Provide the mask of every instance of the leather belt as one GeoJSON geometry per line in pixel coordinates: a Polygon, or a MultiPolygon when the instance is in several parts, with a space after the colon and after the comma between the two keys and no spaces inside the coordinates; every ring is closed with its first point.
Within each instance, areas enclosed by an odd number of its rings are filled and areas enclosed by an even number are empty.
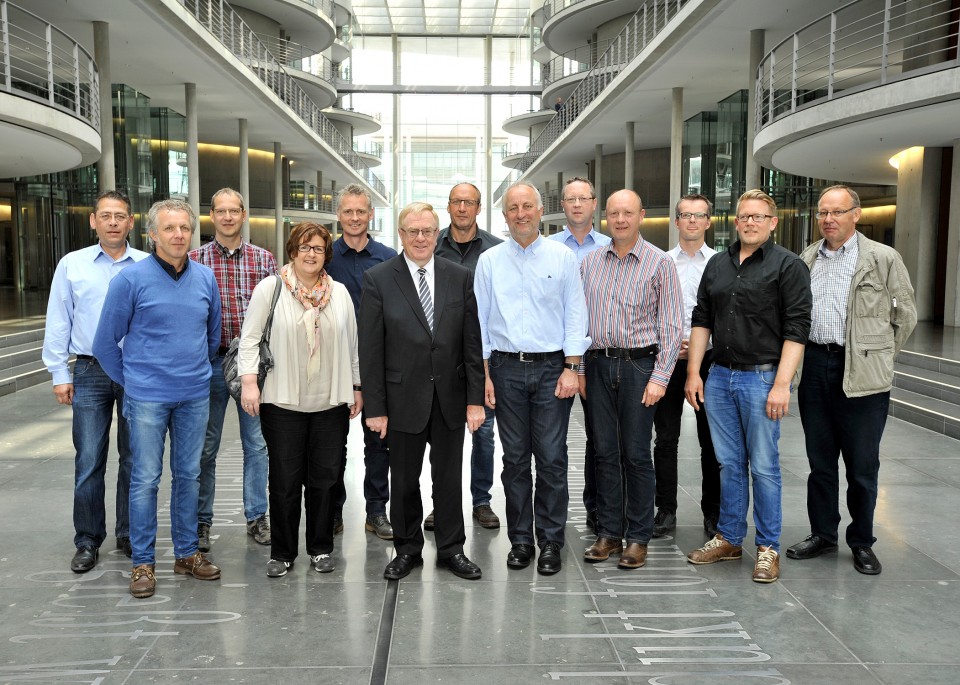
{"type": "Polygon", "coordinates": [[[775,370],[778,365],[773,363],[757,364],[742,364],[718,361],[714,361],[714,364],[733,370],[740,371],[755,371],[759,372],[775,370]]]}
{"type": "Polygon", "coordinates": [[[218,356],[225,356],[229,349],[229,346],[220,345],[217,352],[218,356]]]}
{"type": "Polygon", "coordinates": [[[543,361],[554,357],[558,355],[563,356],[563,350],[557,350],[559,351],[547,352],[515,352],[493,351],[496,353],[525,362],[543,361]]]}
{"type": "Polygon", "coordinates": [[[808,347],[824,351],[830,353],[844,353],[845,347],[836,343],[817,343],[810,341],[807,344],[808,347]]]}
{"type": "Polygon", "coordinates": [[[595,357],[601,356],[626,360],[634,360],[657,355],[659,352],[659,346],[655,344],[639,348],[617,348],[609,347],[589,350],[587,353],[595,357]]]}
{"type": "Polygon", "coordinates": [[[81,354],[77,354],[76,357],[77,360],[82,360],[95,361],[95,358],[91,355],[81,354]]]}

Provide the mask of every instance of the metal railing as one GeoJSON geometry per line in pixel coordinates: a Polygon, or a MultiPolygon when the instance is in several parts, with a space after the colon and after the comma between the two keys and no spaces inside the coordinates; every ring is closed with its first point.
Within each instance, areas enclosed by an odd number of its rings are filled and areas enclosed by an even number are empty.
{"type": "Polygon", "coordinates": [[[34,14],[4,0],[0,0],[0,91],[40,102],[72,115],[100,131],[99,72],[91,55],[68,35],[34,14]]]}
{"type": "Polygon", "coordinates": [[[589,0],[553,0],[550,2],[545,2],[543,6],[544,16],[546,20],[548,20],[565,9],[567,8],[589,0]]]}
{"type": "Polygon", "coordinates": [[[265,34],[255,34],[259,41],[264,44],[271,54],[286,67],[307,73],[332,83],[337,74],[332,61],[323,55],[321,50],[313,48],[288,40],[265,34]]]}
{"type": "Polygon", "coordinates": [[[540,83],[544,86],[572,75],[588,72],[613,41],[601,41],[594,44],[585,45],[556,56],[541,65],[540,83]]]}
{"type": "Polygon", "coordinates": [[[242,62],[282,101],[344,160],[383,196],[386,191],[385,186],[363,159],[353,151],[351,141],[347,141],[323,114],[320,109],[299,86],[294,77],[287,73],[283,66],[225,0],[178,0],[188,12],[242,62]]]}
{"type": "Polygon", "coordinates": [[[890,0],[856,0],[806,26],[781,42],[766,55],[758,67],[756,85],[756,130],[809,105],[848,95],[904,78],[958,66],[958,29],[960,18],[949,0],[909,0],[905,2],[890,0]]]}
{"type": "Polygon", "coordinates": [[[353,140],[353,149],[360,153],[382,159],[383,155],[383,144],[384,143],[366,140],[353,140]]]}
{"type": "MultiPolygon", "coordinates": [[[[604,91],[626,66],[643,51],[681,10],[690,0],[646,0],[629,20],[574,90],[537,138],[531,142],[530,147],[516,168],[521,173],[525,172],[604,91]]],[[[495,191],[493,201],[498,201],[506,189],[515,179],[511,173],[495,191]]],[[[568,0],[564,6],[576,3],[568,0]]]]}
{"type": "Polygon", "coordinates": [[[335,15],[335,5],[334,0],[299,0],[319,10],[328,17],[332,21],[335,15]]]}

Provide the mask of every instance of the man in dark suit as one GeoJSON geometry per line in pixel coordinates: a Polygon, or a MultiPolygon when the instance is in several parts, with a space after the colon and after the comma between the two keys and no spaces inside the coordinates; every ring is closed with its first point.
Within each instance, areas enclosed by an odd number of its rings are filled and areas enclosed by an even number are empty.
{"type": "Polygon", "coordinates": [[[483,407],[484,380],[480,329],[470,270],[434,256],[439,222],[431,204],[413,202],[401,211],[398,222],[403,253],[365,272],[359,317],[360,367],[367,426],[387,439],[390,455],[391,489],[390,514],[393,524],[396,555],[383,572],[386,579],[401,579],[423,563],[422,502],[419,484],[424,451],[429,442],[436,522],[437,564],[466,579],[480,579],[481,569],[464,555],[465,530],[462,509],[462,455],[465,422],[472,432],[484,423],[485,413],[483,407]]]}

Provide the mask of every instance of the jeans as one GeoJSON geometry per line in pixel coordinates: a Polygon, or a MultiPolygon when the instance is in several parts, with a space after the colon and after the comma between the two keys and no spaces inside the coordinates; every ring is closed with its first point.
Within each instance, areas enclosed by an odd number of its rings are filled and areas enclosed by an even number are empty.
{"type": "Polygon", "coordinates": [[[584,506],[588,514],[597,510],[596,456],[596,451],[592,435],[592,429],[588,403],[581,396],[580,401],[583,413],[585,433],[586,437],[584,457],[584,488],[582,498],[584,506]]]}
{"type": "MultiPolygon", "coordinates": [[[[211,524],[213,520],[213,506],[215,493],[216,460],[220,445],[226,410],[232,399],[227,390],[222,368],[223,355],[218,355],[212,362],[209,415],[200,466],[199,522],[211,524]]],[[[267,482],[268,460],[266,444],[262,435],[259,416],[251,416],[241,409],[239,401],[234,401],[238,415],[241,443],[244,457],[243,464],[243,496],[244,514],[247,521],[253,521],[263,516],[267,510],[267,482]]]]}
{"type": "Polygon", "coordinates": [[[118,538],[129,536],[129,490],[131,463],[128,424],[123,412],[124,388],[111,380],[94,359],[77,359],[74,369],[74,385],[72,433],[74,446],[76,450],[73,518],[75,530],[74,544],[77,548],[85,546],[99,548],[106,538],[105,495],[105,474],[108,454],[110,430],[115,404],[117,409],[119,467],[116,490],[116,514],[115,533],[118,538]]]}
{"type": "Polygon", "coordinates": [[[587,400],[591,415],[596,456],[598,536],[616,539],[626,538],[627,543],[647,544],[652,537],[654,516],[655,477],[650,447],[656,406],[644,407],[642,399],[654,367],[655,357],[651,356],[635,360],[626,360],[598,355],[588,351],[586,355],[587,400]]]}
{"type": "Polygon", "coordinates": [[[838,501],[839,480],[838,460],[841,455],[845,466],[847,486],[846,501],[851,520],[846,530],[846,545],[871,547],[876,539],[873,534],[874,512],[877,498],[880,463],[879,446],[888,413],[890,392],[884,392],[858,397],[847,397],[842,388],[845,361],[843,350],[830,351],[808,346],[804,355],[802,379],[798,392],[798,403],[805,436],[806,451],[811,470],[807,483],[807,507],[812,533],[835,543],[841,518],[838,501]]]}
{"type": "MultiPolygon", "coordinates": [[[[678,360],[665,393],[657,404],[654,424],[656,431],[654,451],[654,463],[656,474],[656,507],[672,513],[677,511],[678,469],[678,448],[681,429],[681,421],[686,403],[684,389],[687,373],[687,360],[678,360]]],[[[700,456],[702,481],[701,508],[704,517],[716,521],[719,515],[720,503],[720,471],[710,433],[709,425],[705,410],[701,407],[695,414],[698,440],[701,450],[700,456]]],[[[701,379],[706,381],[709,372],[711,353],[706,351],[700,373],[701,379]]]]}
{"type": "MultiPolygon", "coordinates": [[[[366,427],[366,414],[363,410],[360,422],[364,440],[364,473],[363,488],[366,505],[366,513],[368,517],[386,515],[386,507],[390,497],[389,482],[389,451],[386,439],[381,439],[378,432],[373,431],[366,427]]],[[[342,518],[342,512],[346,499],[344,479],[347,456],[345,445],[341,457],[339,476],[333,492],[335,517],[342,518]]]]}
{"type": "Polygon", "coordinates": [[[505,489],[508,536],[511,544],[538,544],[542,547],[547,541],[563,545],[568,503],[567,465],[568,459],[566,438],[573,398],[558,399],[554,393],[563,368],[564,357],[561,352],[544,361],[524,362],[493,351],[488,365],[496,396],[496,414],[503,450],[503,467],[501,479],[505,489]],[[531,468],[531,454],[536,465],[536,486],[535,493],[531,468]]]}
{"type": "Polygon", "coordinates": [[[157,531],[157,495],[162,472],[165,439],[169,430],[170,444],[171,495],[170,500],[171,534],[176,559],[192,556],[198,549],[197,529],[200,458],[209,411],[209,398],[178,402],[152,402],[135,400],[125,396],[125,413],[129,424],[130,446],[134,456],[130,487],[130,532],[133,565],[155,564],[155,550],[157,531]]]}
{"type": "Polygon", "coordinates": [[[298,412],[264,403],[261,407],[262,431],[269,447],[269,492],[271,523],[271,558],[292,563],[298,555],[298,534],[303,502],[306,510],[306,550],[309,555],[329,554],[333,549],[334,488],[349,428],[349,409],[345,404],[319,412],[298,412]]]}
{"type": "Polygon", "coordinates": [[[737,371],[715,364],[710,369],[705,389],[704,400],[716,454],[720,465],[721,503],[718,530],[726,540],[735,545],[741,545],[747,533],[747,514],[750,501],[750,480],[752,476],[754,502],[753,515],[756,528],[756,545],[771,547],[778,552],[782,523],[782,487],[778,448],[780,421],[766,417],[766,402],[776,376],[776,368],[769,371],[737,371]]]}
{"type": "Polygon", "coordinates": [[[495,411],[485,406],[485,419],[482,425],[473,433],[472,440],[471,467],[471,480],[470,487],[472,499],[472,506],[489,505],[491,498],[491,490],[493,485],[494,455],[495,448],[494,435],[495,411]]]}

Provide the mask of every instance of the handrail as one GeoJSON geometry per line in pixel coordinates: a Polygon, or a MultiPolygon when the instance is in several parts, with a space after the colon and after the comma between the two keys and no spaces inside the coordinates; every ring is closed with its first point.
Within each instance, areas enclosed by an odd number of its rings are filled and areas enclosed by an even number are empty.
{"type": "Polygon", "coordinates": [[[318,9],[330,19],[333,20],[335,15],[335,5],[334,0],[300,0],[318,9]]]}
{"type": "Polygon", "coordinates": [[[71,115],[100,131],[99,72],[92,56],[71,37],[40,17],[5,0],[0,0],[0,91],[40,102],[71,115]]]}
{"type": "Polygon", "coordinates": [[[286,67],[311,74],[331,83],[337,75],[332,61],[322,54],[321,50],[313,48],[288,40],[265,34],[256,34],[256,36],[278,60],[286,67]]]}
{"type": "Polygon", "coordinates": [[[383,196],[386,192],[384,184],[361,157],[352,148],[352,144],[343,137],[330,120],[323,115],[319,107],[315,104],[250,28],[225,0],[177,0],[202,25],[242,62],[282,101],[292,109],[296,115],[374,188],[383,196]]]}
{"type": "Polygon", "coordinates": [[[922,3],[896,3],[891,0],[855,0],[805,26],[779,43],[762,60],[757,70],[755,123],[757,131],[800,109],[906,78],[959,66],[958,47],[960,19],[949,0],[932,0],[922,3]]]}
{"type": "MultiPolygon", "coordinates": [[[[645,0],[639,9],[627,22],[587,74],[583,78],[537,138],[531,142],[529,149],[517,166],[520,173],[524,172],[583,114],[590,104],[600,96],[627,64],[635,58],[665,29],[668,24],[690,0],[645,0]]],[[[494,193],[493,202],[500,200],[504,191],[513,181],[515,175],[511,172],[494,193]]],[[[556,0],[553,4],[563,3],[567,6],[583,0],[556,0]]]]}
{"type": "Polygon", "coordinates": [[[585,45],[555,56],[541,65],[541,74],[540,81],[543,86],[573,75],[588,72],[613,41],[598,41],[597,43],[585,45]]]}

